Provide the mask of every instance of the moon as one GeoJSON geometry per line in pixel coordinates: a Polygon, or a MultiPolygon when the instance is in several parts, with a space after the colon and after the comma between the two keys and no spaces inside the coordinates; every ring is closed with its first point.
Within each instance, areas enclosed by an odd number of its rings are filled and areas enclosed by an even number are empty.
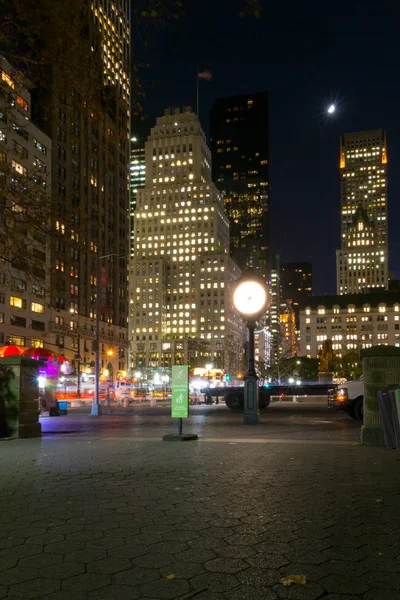
{"type": "Polygon", "coordinates": [[[333,104],[331,104],[328,108],[327,110],[328,114],[333,114],[335,112],[336,108],[337,107],[333,104]]]}

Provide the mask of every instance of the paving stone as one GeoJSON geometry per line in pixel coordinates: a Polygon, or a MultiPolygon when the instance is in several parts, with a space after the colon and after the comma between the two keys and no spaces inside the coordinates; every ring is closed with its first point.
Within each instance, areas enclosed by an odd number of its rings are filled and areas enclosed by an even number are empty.
{"type": "MultiPolygon", "coordinates": [[[[110,535],[106,535],[99,538],[90,540],[86,542],[85,547],[89,549],[103,549],[107,550],[123,546],[126,542],[124,538],[120,537],[115,537],[110,535]]],[[[135,543],[133,540],[131,543],[135,543]]]]}
{"type": "Polygon", "coordinates": [[[220,573],[229,573],[233,574],[237,573],[242,570],[248,568],[246,564],[242,560],[238,559],[224,557],[220,557],[212,560],[205,563],[205,569],[208,571],[220,573]]]}
{"type": "Polygon", "coordinates": [[[82,563],[64,562],[61,563],[55,564],[39,570],[39,577],[61,580],[77,575],[85,573],[85,567],[82,563]]]}
{"type": "Polygon", "coordinates": [[[364,577],[358,578],[351,574],[346,575],[342,573],[339,575],[330,575],[319,580],[319,584],[326,590],[329,592],[346,594],[361,595],[367,592],[370,588],[364,577]]]}
{"type": "Polygon", "coordinates": [[[0,599],[6,598],[6,597],[8,593],[8,586],[6,586],[0,585],[0,599]]]}
{"type": "MultiPolygon", "coordinates": [[[[3,537],[0,541],[0,550],[23,544],[24,544],[24,538],[22,537],[3,537]]],[[[1,525],[0,527],[0,532],[1,530],[1,525]]]]}
{"type": "Polygon", "coordinates": [[[4,558],[17,558],[17,559],[29,556],[33,556],[39,554],[43,551],[43,547],[41,545],[25,544],[26,545],[15,546],[5,549],[0,552],[0,562],[4,558]]]}
{"type": "Polygon", "coordinates": [[[277,584],[272,588],[279,600],[319,600],[317,599],[325,600],[324,589],[318,584],[314,582],[309,582],[304,585],[293,585],[289,587],[286,587],[281,584],[277,584]]]}
{"type": "Polygon", "coordinates": [[[137,557],[132,560],[132,566],[142,568],[160,568],[166,565],[171,562],[172,555],[166,554],[162,554],[149,553],[137,557]]]}
{"type": "Polygon", "coordinates": [[[340,547],[338,546],[334,546],[322,551],[322,554],[330,558],[330,559],[345,560],[351,562],[357,562],[367,557],[362,549],[340,547]]]}
{"type": "Polygon", "coordinates": [[[278,569],[285,565],[289,562],[285,557],[277,555],[269,554],[254,554],[254,555],[246,557],[246,562],[249,566],[258,568],[273,569],[278,569]]]}
{"type": "MultiPolygon", "coordinates": [[[[301,574],[305,575],[307,581],[318,581],[329,574],[325,569],[326,563],[319,565],[299,564],[293,563],[289,563],[279,569],[280,575],[281,577],[285,577],[289,574],[301,574]]],[[[342,572],[346,574],[346,571],[350,569],[348,564],[347,568],[342,572]]]]}
{"type": "Polygon", "coordinates": [[[271,589],[255,587],[247,585],[241,585],[237,587],[224,594],[224,598],[228,600],[277,600],[277,595],[271,589]]]}
{"type": "Polygon", "coordinates": [[[108,550],[108,556],[112,557],[132,559],[148,553],[148,549],[146,546],[137,544],[125,544],[112,549],[108,550]]]}
{"type": "Polygon", "coordinates": [[[243,584],[249,585],[257,587],[263,587],[267,586],[272,585],[278,582],[280,578],[279,572],[273,569],[264,569],[258,568],[250,567],[237,574],[237,580],[243,584]]]}
{"type": "MultiPolygon", "coordinates": [[[[19,559],[16,557],[11,557],[9,558],[5,556],[1,556],[0,559],[0,572],[4,570],[8,570],[13,568],[16,567],[19,559]]],[[[32,563],[32,560],[29,562],[32,563]]],[[[0,578],[1,580],[1,576],[0,574],[0,578]]]]}
{"type": "Polygon", "coordinates": [[[113,584],[113,585],[102,588],[90,593],[86,598],[89,600],[113,600],[111,599],[120,600],[139,600],[142,596],[140,591],[137,587],[131,586],[125,586],[113,584]]]}
{"type": "Polygon", "coordinates": [[[234,576],[226,574],[210,573],[205,573],[207,574],[197,576],[190,581],[193,590],[206,590],[210,592],[224,592],[232,589],[238,586],[238,581],[234,576]]]}
{"type": "Polygon", "coordinates": [[[23,598],[28,600],[44,596],[59,590],[61,586],[61,582],[56,580],[44,579],[37,579],[12,585],[8,593],[8,598],[23,598]]]}
{"type": "Polygon", "coordinates": [[[26,568],[22,569],[18,567],[2,571],[0,580],[3,585],[11,585],[27,581],[32,580],[37,576],[39,570],[32,568],[26,568]]]}
{"type": "Polygon", "coordinates": [[[217,558],[216,554],[213,550],[191,548],[191,549],[185,551],[177,554],[174,556],[174,560],[186,562],[184,561],[199,563],[203,563],[209,560],[217,558]]]}
{"type": "Polygon", "coordinates": [[[379,590],[373,589],[362,596],[363,600],[399,600],[399,592],[394,590],[384,589],[379,590]]]}
{"type": "Polygon", "coordinates": [[[85,547],[85,544],[82,540],[81,542],[77,541],[71,541],[63,540],[63,541],[46,545],[44,548],[44,552],[51,553],[67,554],[70,553],[81,550],[85,547]]]}
{"type": "Polygon", "coordinates": [[[131,567],[131,563],[129,559],[117,558],[108,557],[108,558],[90,563],[87,566],[87,571],[89,572],[110,574],[114,574],[128,569],[131,567]]]}
{"type": "Polygon", "coordinates": [[[103,574],[93,573],[86,573],[84,574],[75,576],[65,580],[62,584],[62,589],[67,590],[83,592],[87,593],[103,587],[111,585],[111,577],[107,576],[103,574]]]}
{"type": "Polygon", "coordinates": [[[373,571],[366,573],[363,577],[365,581],[371,588],[395,590],[400,590],[400,579],[397,573],[393,572],[373,571]]]}
{"type": "Polygon", "coordinates": [[[64,556],[64,560],[68,562],[87,563],[93,562],[107,557],[107,551],[100,548],[99,549],[91,548],[84,548],[84,549],[74,552],[69,553],[64,556]]]}
{"type": "Polygon", "coordinates": [[[117,584],[125,585],[130,586],[139,586],[152,581],[159,579],[160,575],[157,569],[152,569],[140,568],[136,568],[130,569],[116,574],[113,579],[117,584]]]}
{"type": "Polygon", "coordinates": [[[221,538],[201,538],[197,537],[187,542],[189,548],[203,549],[208,550],[219,549],[228,545],[225,540],[221,538]]]}
{"type": "Polygon", "coordinates": [[[241,546],[227,545],[225,546],[220,546],[215,549],[217,555],[230,558],[245,558],[256,555],[256,551],[250,546],[241,546]]]}
{"type": "Polygon", "coordinates": [[[166,577],[171,574],[174,574],[176,578],[187,579],[191,579],[198,575],[202,574],[206,572],[204,567],[202,564],[190,562],[183,563],[179,562],[173,562],[167,565],[166,565],[160,569],[161,576],[166,577]]]}
{"type": "Polygon", "coordinates": [[[190,587],[186,581],[177,579],[168,580],[164,578],[146,584],[141,586],[141,592],[144,597],[164,599],[174,599],[185,594],[189,591],[190,587]]]}
{"type": "Polygon", "coordinates": [[[166,541],[159,543],[148,545],[149,552],[159,554],[176,554],[188,549],[188,545],[184,542],[174,542],[166,541]]]}
{"type": "Polygon", "coordinates": [[[297,550],[297,551],[286,553],[285,556],[290,562],[298,563],[313,564],[317,565],[323,563],[327,561],[327,556],[318,551],[308,550],[297,550]]]}

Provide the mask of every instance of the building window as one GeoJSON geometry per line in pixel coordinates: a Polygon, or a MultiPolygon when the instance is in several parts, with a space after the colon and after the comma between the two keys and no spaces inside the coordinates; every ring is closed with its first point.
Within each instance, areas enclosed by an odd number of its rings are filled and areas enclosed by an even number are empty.
{"type": "Polygon", "coordinates": [[[43,348],[44,346],[44,340],[42,339],[32,339],[31,342],[31,347],[34,348],[43,348]]]}
{"type": "Polygon", "coordinates": [[[44,314],[45,310],[45,306],[42,304],[34,302],[32,302],[31,305],[31,311],[38,313],[44,314]]]}
{"type": "Polygon", "coordinates": [[[32,329],[36,330],[43,331],[45,330],[45,326],[44,322],[33,320],[32,321],[32,329]]]}
{"type": "Polygon", "coordinates": [[[4,323],[4,313],[1,312],[0,315],[0,324],[4,323]]]}
{"type": "Polygon", "coordinates": [[[15,82],[6,72],[2,70],[1,73],[1,78],[7,85],[13,89],[15,88],[15,82]]]}
{"type": "Polygon", "coordinates": [[[27,175],[27,168],[21,164],[14,160],[12,160],[12,168],[19,174],[25,176],[27,175]]]}
{"type": "Polygon", "coordinates": [[[25,337],[22,337],[11,335],[9,337],[8,335],[8,340],[11,345],[24,346],[25,346],[25,337]]]}
{"type": "Polygon", "coordinates": [[[16,98],[16,104],[23,109],[23,110],[28,111],[28,105],[27,101],[22,98],[22,97],[18,95],[16,98]]]}
{"type": "Polygon", "coordinates": [[[14,326],[23,327],[25,328],[26,326],[26,318],[21,317],[13,315],[11,315],[10,318],[10,324],[14,326]]]}
{"type": "Polygon", "coordinates": [[[26,307],[26,300],[22,298],[11,296],[10,297],[10,306],[12,306],[18,308],[25,309],[26,307]]]}

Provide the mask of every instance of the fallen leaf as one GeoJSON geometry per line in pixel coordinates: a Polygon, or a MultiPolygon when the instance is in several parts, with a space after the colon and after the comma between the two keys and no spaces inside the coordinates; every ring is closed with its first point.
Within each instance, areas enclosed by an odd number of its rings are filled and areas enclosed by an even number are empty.
{"type": "Polygon", "coordinates": [[[383,556],[383,553],[382,552],[378,552],[377,555],[379,556],[383,556]]]}
{"type": "Polygon", "coordinates": [[[377,499],[376,502],[378,503],[382,503],[385,501],[382,499],[377,499]]]}
{"type": "Polygon", "coordinates": [[[306,584],[306,577],[303,575],[291,575],[284,578],[280,579],[280,583],[281,583],[285,586],[290,586],[293,584],[297,584],[302,585],[306,584]]]}
{"type": "Polygon", "coordinates": [[[353,442],[353,446],[361,446],[364,444],[361,442],[353,442]]]}
{"type": "Polygon", "coordinates": [[[175,491],[179,491],[180,489],[180,487],[176,487],[175,490],[175,491]]]}
{"type": "Polygon", "coordinates": [[[166,577],[167,580],[171,580],[175,578],[175,575],[173,574],[171,574],[166,577]]]}

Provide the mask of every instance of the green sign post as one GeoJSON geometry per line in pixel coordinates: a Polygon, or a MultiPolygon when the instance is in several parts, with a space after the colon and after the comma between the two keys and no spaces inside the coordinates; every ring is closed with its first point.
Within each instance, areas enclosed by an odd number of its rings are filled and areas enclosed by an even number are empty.
{"type": "Polygon", "coordinates": [[[174,418],[188,418],[189,414],[189,388],[188,365],[182,366],[172,366],[172,393],[171,416],[174,418]]]}
{"type": "Polygon", "coordinates": [[[171,414],[172,418],[177,418],[178,420],[177,434],[168,434],[163,436],[163,441],[182,441],[197,440],[198,436],[195,434],[182,434],[183,419],[189,417],[189,367],[186,365],[178,365],[176,366],[172,366],[172,379],[171,414]]]}

